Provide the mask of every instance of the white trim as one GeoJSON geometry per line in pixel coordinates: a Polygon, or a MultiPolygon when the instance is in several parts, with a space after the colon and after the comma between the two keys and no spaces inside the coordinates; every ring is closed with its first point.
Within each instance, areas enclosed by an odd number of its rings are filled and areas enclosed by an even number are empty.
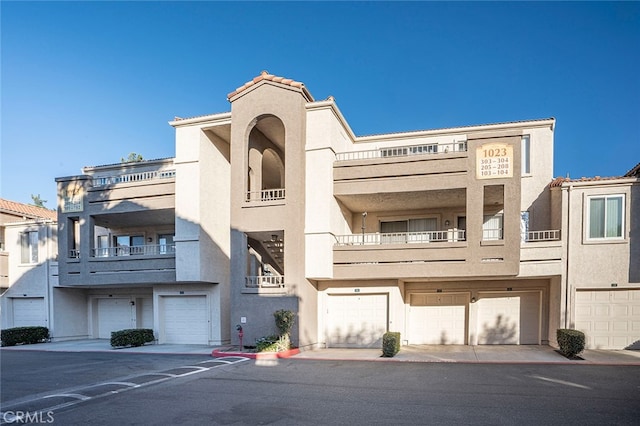
{"type": "MultiPolygon", "coordinates": [[[[584,213],[585,220],[584,221],[584,240],[590,242],[600,242],[621,241],[626,240],[626,219],[627,215],[626,206],[626,194],[622,193],[613,193],[611,194],[597,194],[591,195],[585,194],[584,213]],[[620,222],[621,229],[620,236],[608,237],[606,235],[606,228],[603,230],[606,236],[600,237],[591,237],[590,233],[591,223],[590,224],[591,216],[591,201],[594,199],[605,199],[605,216],[606,214],[606,201],[613,198],[620,198],[622,201],[621,211],[622,215],[620,222]]],[[[606,223],[606,215],[604,221],[606,223]]]]}

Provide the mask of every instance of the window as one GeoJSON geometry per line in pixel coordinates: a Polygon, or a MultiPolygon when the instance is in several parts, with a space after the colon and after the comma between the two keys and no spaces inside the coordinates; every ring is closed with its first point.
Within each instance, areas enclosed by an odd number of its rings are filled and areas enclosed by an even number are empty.
{"type": "Polygon", "coordinates": [[[79,217],[69,217],[67,223],[67,235],[68,247],[69,251],[68,254],[69,258],[74,258],[76,259],[80,257],[80,222],[79,217]]]}
{"type": "Polygon", "coordinates": [[[437,218],[422,218],[420,219],[411,219],[399,221],[380,222],[380,231],[382,234],[382,243],[388,244],[412,242],[429,242],[431,233],[437,229],[437,218]]]}
{"type": "Polygon", "coordinates": [[[175,253],[174,235],[172,234],[162,234],[158,236],[159,248],[159,254],[175,253]]]}
{"type": "Polygon", "coordinates": [[[494,215],[485,215],[483,219],[483,240],[503,240],[503,217],[502,212],[494,215]]]}
{"type": "Polygon", "coordinates": [[[98,248],[96,252],[96,256],[99,257],[109,257],[110,253],[109,246],[109,236],[107,235],[101,235],[97,237],[98,248]]]}
{"type": "Polygon", "coordinates": [[[120,256],[124,256],[138,254],[144,254],[144,237],[140,235],[133,236],[125,235],[114,237],[115,241],[115,244],[117,248],[116,255],[120,256]]]}
{"type": "Polygon", "coordinates": [[[21,233],[20,237],[21,245],[21,263],[25,264],[30,263],[38,263],[38,231],[32,231],[28,232],[21,233]]]}
{"type": "Polygon", "coordinates": [[[522,211],[521,214],[520,222],[521,240],[522,242],[526,242],[528,240],[530,216],[528,211],[522,211]]]}
{"type": "Polygon", "coordinates": [[[483,236],[482,240],[503,240],[503,231],[504,199],[504,185],[487,185],[483,187],[484,192],[484,196],[483,200],[484,204],[483,211],[483,236]]]}
{"type": "Polygon", "coordinates": [[[527,175],[531,173],[530,146],[530,136],[525,134],[522,138],[522,144],[521,149],[522,153],[521,174],[523,175],[527,175]]]}
{"type": "Polygon", "coordinates": [[[609,196],[604,196],[590,197],[588,206],[589,210],[588,239],[614,239],[623,237],[623,219],[624,199],[623,195],[613,195],[609,196]]]}

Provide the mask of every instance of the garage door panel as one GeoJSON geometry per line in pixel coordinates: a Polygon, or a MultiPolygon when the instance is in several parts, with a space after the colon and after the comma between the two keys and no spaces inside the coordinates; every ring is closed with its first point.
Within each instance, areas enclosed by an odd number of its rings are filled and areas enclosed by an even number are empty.
{"type": "Polygon", "coordinates": [[[586,347],[590,349],[614,349],[637,348],[640,337],[640,290],[585,290],[576,292],[575,319],[575,328],[584,332],[586,337],[586,347]]]}
{"type": "Polygon", "coordinates": [[[480,295],[477,302],[478,322],[478,344],[540,344],[540,292],[510,292],[508,293],[485,293],[480,295]]]}
{"type": "Polygon", "coordinates": [[[466,344],[466,315],[468,300],[468,294],[411,294],[409,312],[409,344],[466,344]]]}
{"type": "Polygon", "coordinates": [[[326,340],[328,347],[381,347],[382,337],[388,328],[388,297],[385,293],[364,295],[329,295],[328,299],[326,340]]]}
{"type": "Polygon", "coordinates": [[[165,343],[182,344],[208,344],[209,336],[209,329],[208,312],[206,300],[206,296],[163,296],[162,328],[165,343]]]}
{"type": "Polygon", "coordinates": [[[107,339],[111,339],[111,332],[126,329],[135,328],[135,317],[132,316],[132,307],[128,298],[111,298],[107,299],[98,299],[98,338],[107,339]]]}
{"type": "Polygon", "coordinates": [[[36,326],[46,326],[44,298],[39,297],[37,298],[13,298],[13,327],[36,326]]]}
{"type": "Polygon", "coordinates": [[[410,321],[410,344],[465,344],[465,328],[466,323],[465,316],[466,310],[465,306],[448,306],[444,307],[436,306],[415,306],[410,308],[409,323],[410,321]]]}

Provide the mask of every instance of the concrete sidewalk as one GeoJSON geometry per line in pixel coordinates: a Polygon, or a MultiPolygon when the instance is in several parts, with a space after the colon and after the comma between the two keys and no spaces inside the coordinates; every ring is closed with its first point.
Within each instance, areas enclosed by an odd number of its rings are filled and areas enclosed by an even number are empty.
{"type": "MultiPolygon", "coordinates": [[[[293,355],[290,359],[341,360],[357,360],[380,361],[477,363],[554,363],[620,365],[640,365],[640,351],[624,350],[585,350],[581,355],[582,360],[570,360],[561,355],[552,347],[541,345],[485,345],[479,346],[457,345],[411,345],[402,347],[401,351],[393,358],[383,358],[381,349],[339,349],[333,348],[302,351],[299,355],[293,355]]],[[[140,347],[115,349],[111,347],[108,339],[92,339],[3,347],[2,351],[20,350],[62,352],[99,352],[122,353],[200,355],[211,356],[213,350],[226,347],[202,345],[168,344],[153,344],[140,347]]]]}
{"type": "Polygon", "coordinates": [[[389,360],[409,362],[440,362],[463,363],[534,363],[622,365],[640,365],[640,351],[624,350],[586,350],[580,355],[581,359],[571,360],[566,358],[550,346],[540,345],[482,345],[478,346],[458,345],[411,345],[402,347],[399,353],[394,358],[381,358],[381,349],[324,349],[302,352],[292,358],[299,359],[352,360],[389,360]]]}
{"type": "Polygon", "coordinates": [[[216,347],[204,345],[168,344],[150,344],[139,347],[117,348],[112,348],[108,339],[91,339],[87,340],[77,340],[57,342],[42,343],[29,345],[23,345],[8,347],[3,347],[2,351],[9,350],[21,350],[55,352],[99,352],[122,353],[157,354],[203,355],[211,355],[212,350],[216,347]]]}

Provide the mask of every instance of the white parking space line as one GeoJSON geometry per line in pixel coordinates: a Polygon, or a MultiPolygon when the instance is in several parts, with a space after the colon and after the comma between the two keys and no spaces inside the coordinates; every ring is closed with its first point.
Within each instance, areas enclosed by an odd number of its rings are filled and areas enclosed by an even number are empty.
{"type": "Polygon", "coordinates": [[[134,380],[146,376],[161,376],[160,378],[143,382],[138,384],[131,381],[113,381],[101,382],[96,384],[85,386],[72,393],[56,393],[13,404],[6,404],[0,412],[0,424],[6,424],[24,421],[25,416],[48,416],[51,412],[76,405],[83,402],[108,396],[166,381],[174,378],[178,378],[208,371],[215,368],[229,365],[249,360],[249,358],[239,357],[224,357],[228,359],[218,359],[204,361],[198,364],[216,363],[218,365],[213,365],[208,367],[188,365],[174,368],[167,371],[185,369],[193,369],[189,371],[179,374],[175,374],[160,372],[151,372],[143,373],[137,376],[130,376],[127,380],[134,380]],[[55,398],[71,398],[75,400],[36,409],[32,411],[25,410],[21,410],[20,407],[31,407],[41,401],[46,405],[46,400],[55,398]],[[82,391],[85,390],[88,394],[91,389],[111,385],[123,386],[123,389],[116,389],[100,394],[92,396],[83,395],[82,391]]]}

